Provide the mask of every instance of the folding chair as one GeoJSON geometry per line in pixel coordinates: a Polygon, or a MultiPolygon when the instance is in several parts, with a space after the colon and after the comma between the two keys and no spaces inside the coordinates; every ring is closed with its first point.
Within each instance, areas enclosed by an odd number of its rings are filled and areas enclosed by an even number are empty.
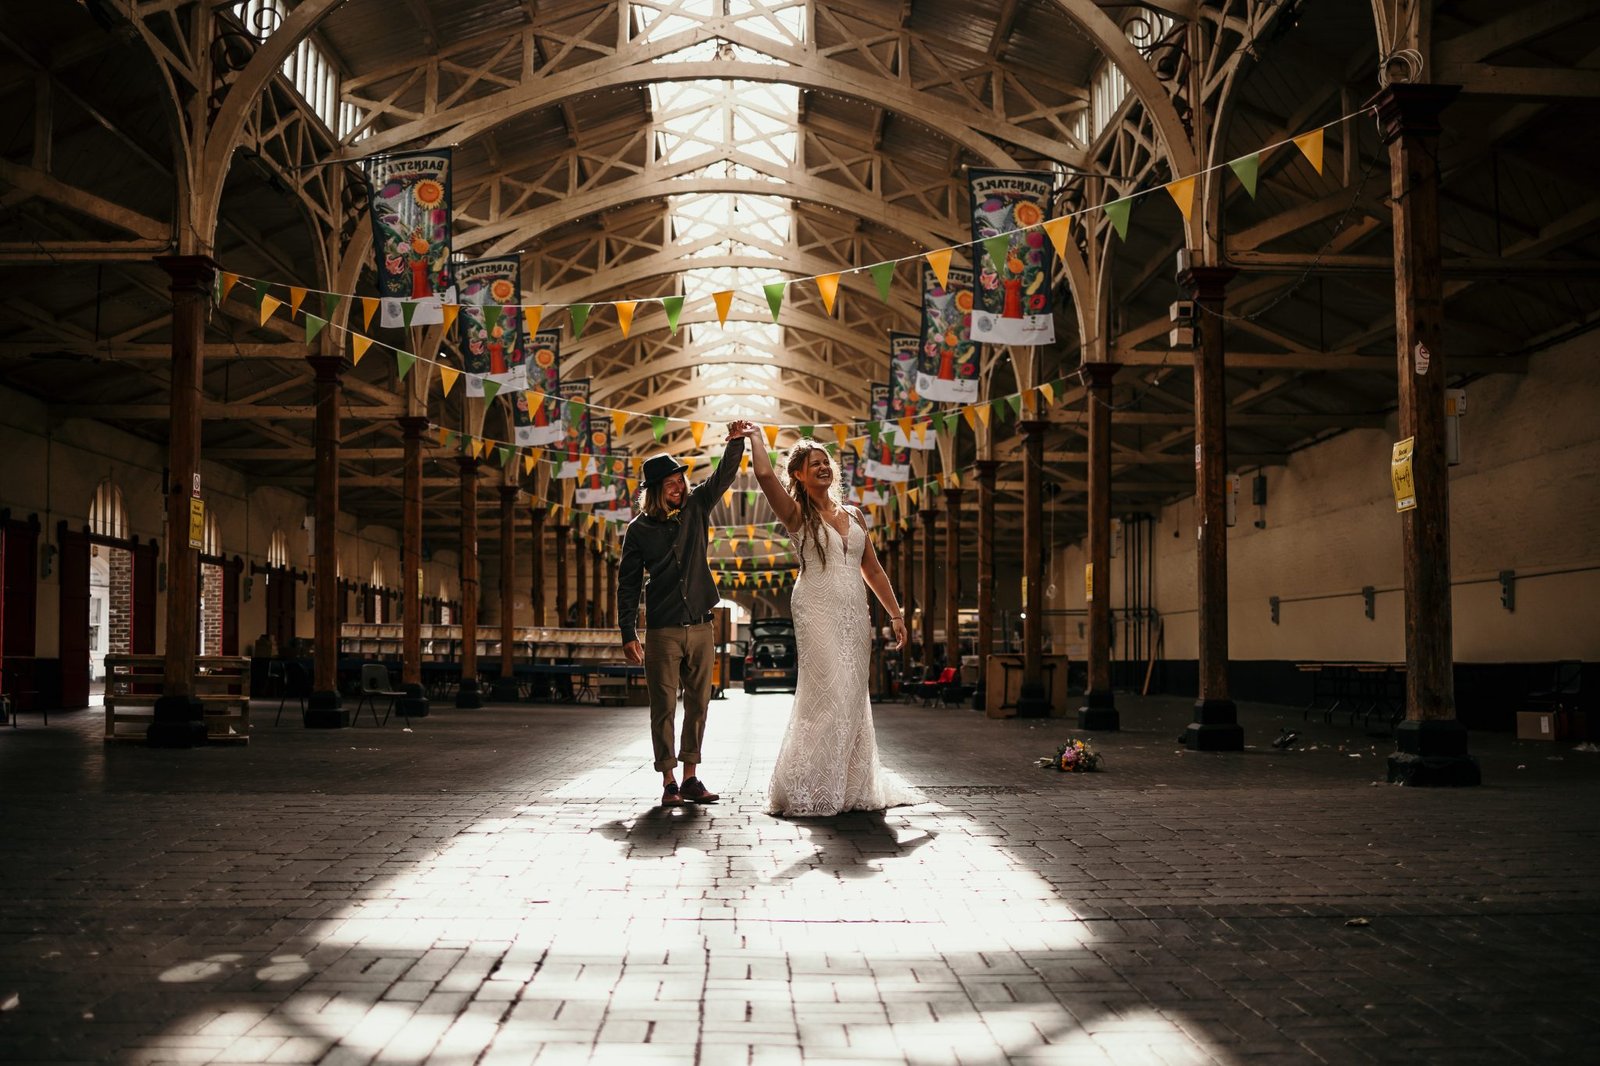
{"type": "Polygon", "coordinates": [[[370,704],[375,725],[384,725],[396,705],[396,701],[407,695],[404,691],[390,689],[391,681],[387,668],[380,663],[366,663],[361,666],[360,681],[360,689],[361,695],[351,724],[358,722],[362,704],[370,704]],[[383,720],[379,722],[376,711],[376,698],[385,698],[389,701],[383,720]]]}
{"type": "Polygon", "coordinates": [[[279,723],[286,699],[295,697],[299,702],[302,714],[304,714],[306,697],[312,692],[312,681],[301,664],[297,662],[290,662],[286,664],[272,664],[284,666],[281,679],[280,704],[274,720],[275,728],[279,723]]]}

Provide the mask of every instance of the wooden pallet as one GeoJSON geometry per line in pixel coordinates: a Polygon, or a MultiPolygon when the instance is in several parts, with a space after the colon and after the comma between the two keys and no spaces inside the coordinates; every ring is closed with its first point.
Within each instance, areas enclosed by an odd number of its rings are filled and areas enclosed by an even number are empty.
{"type": "MultiPolygon", "coordinates": [[[[154,719],[154,705],[163,693],[165,662],[163,655],[108,655],[106,659],[105,740],[145,740],[147,729],[154,719]]],[[[202,705],[208,741],[222,743],[248,743],[250,731],[249,712],[251,663],[249,657],[197,656],[192,694],[202,705]]]]}

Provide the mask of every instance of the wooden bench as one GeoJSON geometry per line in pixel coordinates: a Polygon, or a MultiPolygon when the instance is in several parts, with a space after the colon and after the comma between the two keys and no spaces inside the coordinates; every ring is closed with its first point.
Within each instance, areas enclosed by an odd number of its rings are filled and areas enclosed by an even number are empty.
{"type": "MultiPolygon", "coordinates": [[[[106,740],[145,740],[147,727],[154,721],[154,705],[163,693],[165,662],[163,655],[107,655],[104,704],[106,740]]],[[[249,743],[250,658],[246,657],[197,656],[192,689],[194,698],[201,703],[209,742],[249,743]]]]}

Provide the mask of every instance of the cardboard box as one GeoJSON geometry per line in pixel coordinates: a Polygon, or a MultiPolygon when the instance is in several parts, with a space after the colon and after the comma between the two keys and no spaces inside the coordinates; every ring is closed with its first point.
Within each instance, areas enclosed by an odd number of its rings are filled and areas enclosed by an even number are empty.
{"type": "Polygon", "coordinates": [[[1517,713],[1517,739],[1552,741],[1557,740],[1557,730],[1556,713],[1549,711],[1526,711],[1517,713]]]}

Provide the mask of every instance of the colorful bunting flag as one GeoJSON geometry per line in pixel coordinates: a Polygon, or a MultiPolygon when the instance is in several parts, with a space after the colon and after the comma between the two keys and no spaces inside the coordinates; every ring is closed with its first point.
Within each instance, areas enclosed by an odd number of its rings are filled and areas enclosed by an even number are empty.
{"type": "Polygon", "coordinates": [[[1310,162],[1318,174],[1322,174],[1323,166],[1324,130],[1320,128],[1293,138],[1295,144],[1310,162]]]}
{"type": "Polygon", "coordinates": [[[1191,176],[1166,184],[1164,188],[1172,198],[1179,209],[1186,222],[1190,220],[1195,186],[1195,178],[1191,176]]]}
{"type": "Polygon", "coordinates": [[[881,300],[887,303],[889,296],[897,263],[893,261],[886,261],[869,266],[868,270],[874,281],[881,300]]]}
{"type": "Polygon", "coordinates": [[[220,275],[219,303],[225,302],[232,289],[240,279],[240,275],[224,272],[220,275]]]}
{"type": "Polygon", "coordinates": [[[669,333],[675,336],[685,297],[679,296],[672,296],[661,299],[661,304],[666,314],[669,326],[669,333]]]}
{"type": "Polygon", "coordinates": [[[663,440],[668,420],[666,417],[657,415],[650,418],[653,433],[658,444],[663,440]]]}
{"type": "Polygon", "coordinates": [[[342,299],[340,295],[336,293],[325,292],[321,294],[322,296],[323,317],[331,320],[342,299]]]}
{"type": "Polygon", "coordinates": [[[1011,234],[1000,234],[985,238],[983,242],[986,252],[993,263],[997,274],[1003,278],[1009,275],[1010,271],[1007,265],[1007,260],[1010,256],[1011,242],[1011,234]]]}
{"type": "Polygon", "coordinates": [[[461,373],[456,369],[441,365],[439,368],[440,378],[443,388],[442,395],[448,396],[461,373]]]}
{"type": "Polygon", "coordinates": [[[1052,243],[1058,257],[1066,256],[1067,241],[1070,227],[1070,216],[1061,216],[1042,223],[1042,228],[1052,243]]]}
{"type": "Polygon", "coordinates": [[[449,336],[459,314],[461,306],[457,303],[443,303],[442,308],[442,322],[444,335],[449,336]]]}
{"type": "Polygon", "coordinates": [[[786,282],[766,283],[763,288],[775,325],[778,321],[781,307],[787,286],[786,282]]]}
{"type": "Polygon", "coordinates": [[[691,436],[697,448],[700,446],[704,432],[707,427],[707,423],[696,421],[690,421],[690,428],[691,436]]]}
{"type": "Polygon", "coordinates": [[[485,404],[491,403],[501,389],[501,383],[495,380],[491,377],[486,376],[482,378],[482,388],[485,404]]]}
{"type": "Polygon", "coordinates": [[[1132,198],[1124,198],[1105,205],[1103,209],[1107,217],[1111,222],[1115,231],[1121,239],[1126,240],[1126,234],[1132,203],[1132,198]]]}
{"type": "Polygon", "coordinates": [[[363,328],[370,329],[372,320],[380,306],[380,299],[372,297],[361,297],[363,320],[363,328]]]}
{"type": "Polygon", "coordinates": [[[417,360],[414,354],[396,351],[396,364],[398,375],[397,380],[403,381],[417,360]]]}
{"type": "Polygon", "coordinates": [[[726,321],[734,294],[730,289],[713,293],[713,298],[717,311],[719,326],[725,326],[726,321]]]}
{"type": "Polygon", "coordinates": [[[353,365],[358,365],[365,353],[373,342],[370,338],[360,334],[351,334],[352,344],[353,365]]]}
{"type": "Polygon", "coordinates": [[[626,412],[619,410],[614,410],[611,415],[612,423],[612,431],[613,439],[621,436],[628,417],[626,412]]]}
{"type": "Polygon", "coordinates": [[[308,347],[313,343],[316,337],[327,324],[326,320],[308,312],[305,316],[305,342],[308,347]]]}
{"type": "Polygon", "coordinates": [[[300,307],[304,300],[308,292],[307,288],[301,287],[289,286],[290,302],[290,316],[291,320],[299,313],[300,307]]]}
{"type": "Polygon", "coordinates": [[[939,281],[941,287],[948,287],[948,274],[953,253],[953,248],[945,248],[931,251],[925,254],[925,258],[931,267],[939,281]]]}
{"type": "Polygon", "coordinates": [[[588,304],[572,304],[568,309],[574,329],[574,339],[580,338],[592,305],[588,304]]]}
{"type": "Polygon", "coordinates": [[[827,315],[832,317],[840,281],[840,273],[831,273],[818,276],[815,280],[819,290],[827,315]]]}
{"type": "Polygon", "coordinates": [[[260,304],[259,324],[263,326],[276,310],[283,305],[281,301],[269,295],[263,295],[260,304]]]}
{"type": "Polygon", "coordinates": [[[625,339],[629,336],[636,307],[636,301],[623,301],[614,304],[616,311],[621,331],[625,339]]]}

